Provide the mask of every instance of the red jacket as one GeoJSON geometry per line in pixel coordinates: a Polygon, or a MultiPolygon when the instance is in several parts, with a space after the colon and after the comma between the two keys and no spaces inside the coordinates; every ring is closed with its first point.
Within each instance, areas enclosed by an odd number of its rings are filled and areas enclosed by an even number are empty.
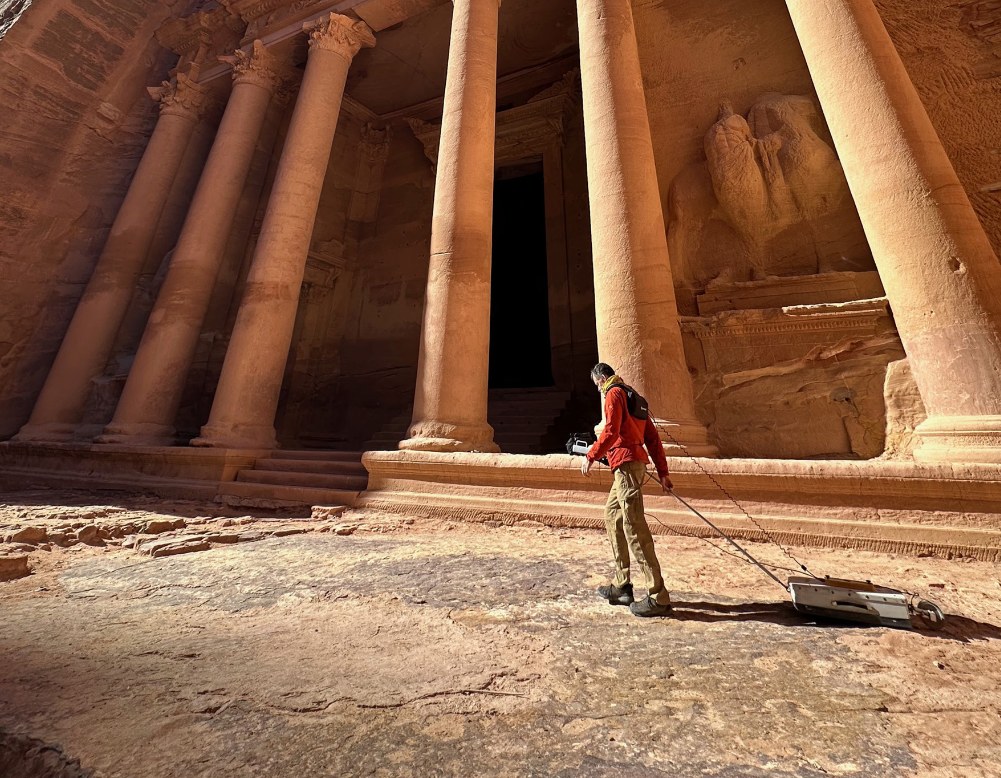
{"type": "Polygon", "coordinates": [[[668,468],[665,454],[657,431],[650,417],[645,420],[636,419],[629,414],[626,393],[621,384],[613,384],[605,394],[604,407],[606,423],[601,434],[586,455],[589,460],[596,461],[607,455],[610,469],[614,470],[624,463],[636,461],[646,463],[651,460],[644,449],[644,444],[652,457],[659,476],[662,478],[668,476],[668,468]]]}

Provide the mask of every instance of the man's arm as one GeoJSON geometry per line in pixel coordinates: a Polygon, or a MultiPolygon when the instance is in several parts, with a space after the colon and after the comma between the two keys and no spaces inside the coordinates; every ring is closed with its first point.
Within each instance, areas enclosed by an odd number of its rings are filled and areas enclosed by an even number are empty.
{"type": "Polygon", "coordinates": [[[604,405],[605,415],[605,425],[596,442],[591,446],[586,455],[587,459],[593,462],[599,460],[604,457],[613,442],[620,434],[623,421],[623,414],[627,412],[625,390],[616,391],[614,387],[606,393],[604,405]]]}

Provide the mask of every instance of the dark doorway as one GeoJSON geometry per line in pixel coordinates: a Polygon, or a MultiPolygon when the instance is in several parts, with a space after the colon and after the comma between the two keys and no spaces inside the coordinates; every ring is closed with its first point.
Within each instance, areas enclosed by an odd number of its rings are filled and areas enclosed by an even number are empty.
{"type": "Polygon", "coordinates": [[[544,183],[542,164],[538,163],[499,169],[495,180],[491,296],[491,312],[489,382],[490,388],[545,387],[554,386],[551,360],[544,183]]]}

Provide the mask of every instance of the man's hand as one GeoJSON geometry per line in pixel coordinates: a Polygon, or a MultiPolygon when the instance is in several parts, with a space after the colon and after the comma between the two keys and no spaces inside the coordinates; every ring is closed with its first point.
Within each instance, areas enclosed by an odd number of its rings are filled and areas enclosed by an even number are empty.
{"type": "Polygon", "coordinates": [[[581,466],[581,472],[583,476],[589,476],[589,472],[593,464],[593,462],[585,456],[583,462],[581,466]]]}
{"type": "Polygon", "coordinates": [[[665,493],[669,493],[673,491],[673,484],[670,478],[665,475],[659,479],[663,489],[665,493]]]}

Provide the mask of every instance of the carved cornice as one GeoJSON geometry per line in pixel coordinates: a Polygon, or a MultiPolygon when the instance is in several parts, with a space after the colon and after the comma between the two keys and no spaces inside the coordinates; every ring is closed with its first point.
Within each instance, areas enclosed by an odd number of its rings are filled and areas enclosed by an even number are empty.
{"type": "MultiPolygon", "coordinates": [[[[576,69],[569,72],[559,81],[533,97],[526,104],[497,113],[496,128],[495,159],[499,162],[512,162],[539,156],[549,149],[562,145],[566,118],[579,98],[579,73],[576,69]]],[[[404,118],[416,138],[421,141],[426,155],[433,165],[437,166],[441,127],[417,118],[404,118]]]]}
{"type": "Polygon", "coordinates": [[[329,16],[304,24],[303,31],[308,34],[310,50],[320,49],[336,54],[350,61],[364,47],[374,47],[376,38],[368,26],[364,22],[331,12],[329,16]]]}
{"type": "Polygon", "coordinates": [[[231,14],[227,9],[219,8],[210,11],[201,11],[182,18],[173,17],[165,21],[155,33],[156,38],[162,45],[178,54],[181,58],[183,67],[188,63],[201,64],[211,58],[212,53],[218,53],[236,44],[242,33],[244,25],[239,18],[231,14]]]}
{"type": "Polygon", "coordinates": [[[221,0],[230,12],[238,15],[247,25],[246,38],[259,37],[291,23],[306,16],[320,12],[334,4],[332,0],[259,0],[221,0]]]}
{"type": "Polygon", "coordinates": [[[274,94],[287,82],[291,80],[292,75],[289,68],[273,56],[260,40],[254,40],[250,53],[243,49],[237,49],[233,54],[217,57],[220,62],[228,63],[232,66],[234,83],[251,83],[259,86],[274,94]]]}
{"type": "Polygon", "coordinates": [[[707,317],[682,317],[681,329],[703,340],[729,339],[766,334],[782,334],[839,331],[852,331],[870,333],[886,328],[893,328],[888,304],[885,298],[846,304],[829,304],[809,306],[792,306],[788,308],[729,312],[707,317]]]}
{"type": "Polygon", "coordinates": [[[272,13],[281,8],[288,5],[289,0],[221,0],[222,4],[232,13],[237,15],[249,22],[272,13]]]}
{"type": "Polygon", "coordinates": [[[195,119],[201,116],[212,102],[204,90],[191,78],[185,74],[179,73],[173,80],[163,82],[160,86],[147,88],[147,92],[154,101],[159,103],[161,115],[173,115],[195,119]]]}

